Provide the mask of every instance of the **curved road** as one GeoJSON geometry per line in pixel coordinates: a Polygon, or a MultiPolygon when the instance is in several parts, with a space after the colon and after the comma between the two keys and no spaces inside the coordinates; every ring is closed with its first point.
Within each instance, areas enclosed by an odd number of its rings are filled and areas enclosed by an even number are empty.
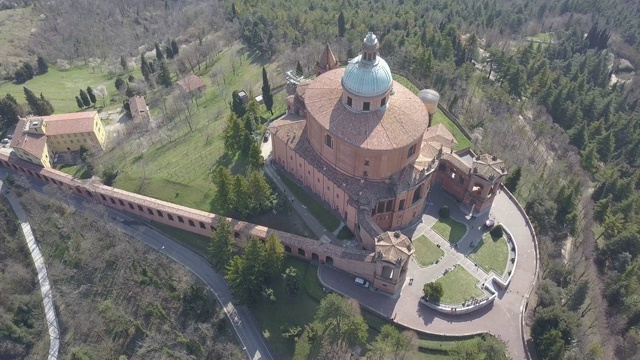
{"type": "MultiPolygon", "coordinates": [[[[231,293],[223,277],[215,271],[207,261],[202,257],[148,226],[124,214],[109,208],[104,207],[110,217],[116,221],[109,223],[114,227],[154,248],[184,266],[206,283],[223,307],[247,355],[251,359],[274,360],[255,321],[245,306],[234,306],[231,293]]],[[[68,196],[73,202],[73,206],[80,211],[84,211],[83,206],[87,200],[75,195],[68,196]]],[[[44,183],[28,178],[32,189],[46,196],[43,191],[44,183]]],[[[0,167],[0,179],[15,172],[0,167]]]]}

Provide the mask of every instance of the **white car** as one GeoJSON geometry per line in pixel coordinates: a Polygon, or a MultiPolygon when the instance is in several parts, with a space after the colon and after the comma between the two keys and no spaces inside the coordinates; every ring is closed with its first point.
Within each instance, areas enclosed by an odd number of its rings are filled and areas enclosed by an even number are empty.
{"type": "Polygon", "coordinates": [[[7,138],[3,139],[0,141],[1,144],[7,144],[11,141],[7,138]]]}
{"type": "Polygon", "coordinates": [[[355,283],[358,285],[369,288],[369,282],[366,280],[362,278],[358,277],[355,278],[355,283]]]}

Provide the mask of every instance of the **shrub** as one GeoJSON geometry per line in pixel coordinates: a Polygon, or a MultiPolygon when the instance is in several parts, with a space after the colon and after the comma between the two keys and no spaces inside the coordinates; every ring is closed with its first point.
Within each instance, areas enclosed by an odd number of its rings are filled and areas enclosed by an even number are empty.
{"type": "Polygon", "coordinates": [[[441,208],[439,211],[439,216],[442,218],[449,218],[450,214],[450,209],[446,205],[442,207],[441,208]]]}
{"type": "Polygon", "coordinates": [[[494,238],[498,238],[502,237],[504,233],[501,225],[495,225],[490,231],[490,235],[494,238]]]}

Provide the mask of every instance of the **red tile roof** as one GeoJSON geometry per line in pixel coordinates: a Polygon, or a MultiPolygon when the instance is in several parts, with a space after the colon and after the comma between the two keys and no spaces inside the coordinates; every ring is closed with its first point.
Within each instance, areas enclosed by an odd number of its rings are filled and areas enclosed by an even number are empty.
{"type": "Polygon", "coordinates": [[[150,119],[149,113],[147,107],[146,102],[143,96],[136,95],[136,96],[130,98],[129,101],[130,110],[132,117],[133,122],[136,123],[140,122],[149,121],[150,119]]]}
{"type": "Polygon", "coordinates": [[[428,126],[429,116],[425,107],[418,97],[402,85],[394,81],[393,85],[394,93],[390,98],[386,107],[376,111],[366,112],[354,112],[348,109],[341,103],[342,89],[341,81],[344,70],[343,68],[330,71],[319,76],[309,85],[305,92],[305,102],[308,114],[314,118],[322,126],[330,132],[348,143],[361,148],[375,150],[385,150],[405,147],[413,143],[422,136],[428,126]]]}
{"type": "Polygon", "coordinates": [[[47,136],[40,134],[27,133],[27,129],[28,123],[27,119],[20,119],[17,125],[12,139],[10,143],[10,146],[15,149],[22,149],[28,153],[38,158],[42,156],[46,143],[47,136]]]}
{"type": "Polygon", "coordinates": [[[190,75],[178,81],[177,84],[182,90],[188,93],[205,88],[207,86],[203,82],[198,76],[194,75],[190,75]]]}
{"type": "Polygon", "coordinates": [[[97,113],[96,111],[91,111],[89,112],[83,112],[36,117],[35,118],[41,119],[45,122],[47,135],[55,135],[92,132],[94,125],[94,120],[97,113]]]}

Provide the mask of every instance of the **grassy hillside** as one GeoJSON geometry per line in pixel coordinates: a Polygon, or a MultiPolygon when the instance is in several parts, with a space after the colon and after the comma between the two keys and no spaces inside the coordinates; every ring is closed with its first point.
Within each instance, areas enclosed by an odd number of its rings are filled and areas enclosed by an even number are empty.
{"type": "MultiPolygon", "coordinates": [[[[242,354],[233,330],[219,304],[205,286],[183,267],[141,243],[119,232],[106,230],[104,215],[99,211],[88,216],[68,209],[29,193],[21,197],[45,260],[59,317],[62,344],[60,358],[69,359],[117,359],[123,356],[128,359],[188,358],[210,358],[242,359],[242,354]]],[[[33,353],[31,358],[44,358],[33,353]]]]}
{"type": "MultiPolygon", "coordinates": [[[[64,113],[81,111],[78,107],[75,98],[78,94],[80,89],[86,90],[89,85],[94,89],[102,84],[106,87],[108,94],[106,101],[106,107],[110,106],[109,98],[113,95],[117,93],[114,84],[115,78],[108,75],[107,71],[101,71],[97,69],[94,71],[88,67],[73,68],[66,71],[62,71],[52,66],[49,66],[49,72],[43,75],[37,76],[23,84],[5,83],[0,86],[0,94],[10,93],[21,103],[26,103],[24,94],[23,87],[27,87],[37,95],[41,93],[52,103],[56,113],[64,113]]],[[[137,78],[141,78],[142,76],[138,68],[133,74],[137,78]]],[[[101,101],[99,97],[96,105],[101,106],[101,101]]],[[[90,108],[82,110],[90,110],[95,108],[90,108]]],[[[122,105],[118,103],[114,105],[122,105]]]]}

